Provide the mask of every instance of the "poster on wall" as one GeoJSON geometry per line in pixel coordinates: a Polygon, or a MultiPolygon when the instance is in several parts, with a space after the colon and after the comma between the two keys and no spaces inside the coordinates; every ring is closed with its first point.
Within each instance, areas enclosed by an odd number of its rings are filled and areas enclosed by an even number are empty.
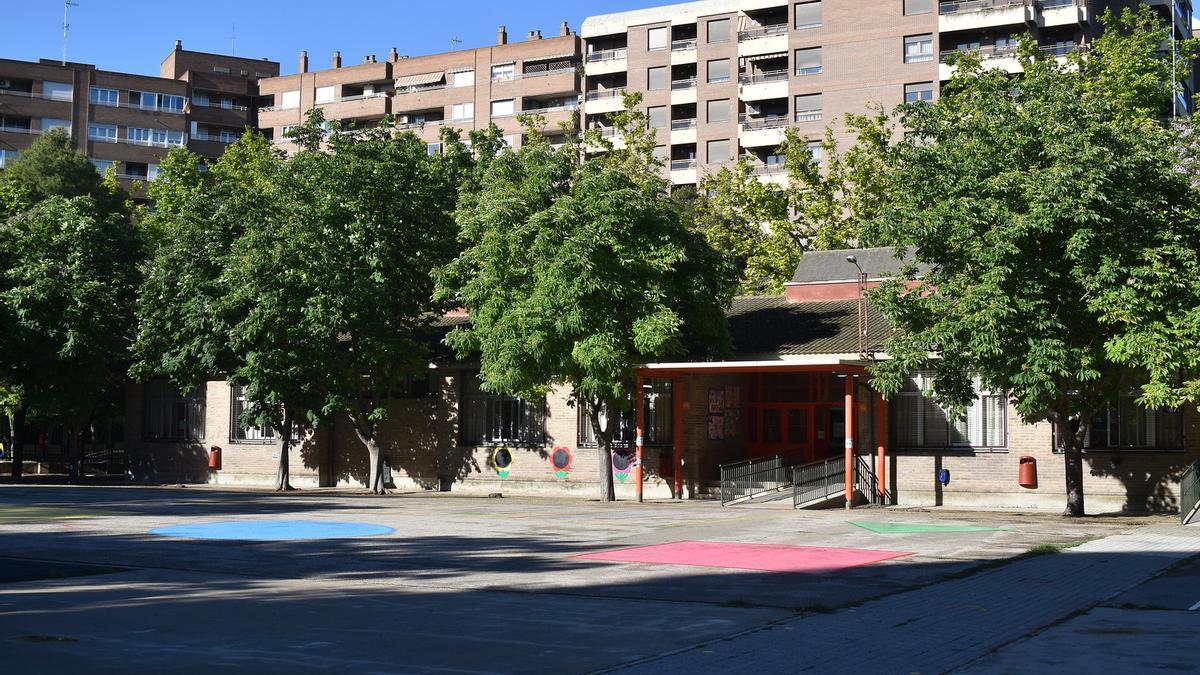
{"type": "Polygon", "coordinates": [[[724,410],[724,389],[709,389],[709,397],[708,412],[711,414],[722,414],[724,410]]]}
{"type": "Polygon", "coordinates": [[[741,407],[740,400],[740,385],[726,385],[724,389],[724,406],[727,410],[732,409],[737,409],[741,407]]]}
{"type": "Polygon", "coordinates": [[[720,413],[713,413],[708,416],[708,440],[723,440],[725,435],[724,415],[720,413]]]}
{"type": "Polygon", "coordinates": [[[724,416],[724,434],[726,439],[736,439],[739,435],[742,417],[741,410],[728,410],[724,416]]]}

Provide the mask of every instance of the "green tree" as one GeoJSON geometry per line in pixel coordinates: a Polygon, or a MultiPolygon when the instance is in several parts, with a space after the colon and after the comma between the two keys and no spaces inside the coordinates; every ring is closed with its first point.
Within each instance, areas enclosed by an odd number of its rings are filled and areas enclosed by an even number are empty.
{"type": "Polygon", "coordinates": [[[408,376],[425,373],[428,366],[426,329],[439,308],[433,299],[432,271],[450,260],[458,250],[453,212],[459,185],[471,171],[471,153],[456,137],[445,135],[446,152],[431,157],[425,143],[410,133],[396,135],[388,128],[347,131],[334,124],[326,136],[319,110],[294,132],[304,148],[285,162],[270,182],[270,200],[241,200],[233,211],[247,230],[233,245],[226,275],[232,348],[246,357],[234,373],[255,398],[268,404],[280,403],[295,419],[313,422],[335,414],[346,415],[369,457],[368,489],[383,494],[379,426],[388,416],[389,396],[408,376]]]}
{"type": "Polygon", "coordinates": [[[592,135],[584,142],[602,154],[584,162],[574,142],[556,150],[532,131],[521,150],[505,152],[493,160],[478,192],[464,194],[457,213],[466,250],[440,273],[439,295],[469,311],[471,326],[451,333],[446,340],[461,355],[479,353],[483,389],[542,401],[551,387],[568,387],[572,401],[586,411],[599,446],[600,497],[607,502],[614,498],[611,456],[614,414],[603,424],[601,411],[628,408],[633,396],[634,366],[668,356],[723,351],[729,347],[724,311],[736,287],[734,266],[689,228],[681,206],[669,198],[643,114],[634,110],[637,98],[629,98],[626,111],[615,116],[618,143],[592,135]]]}
{"type": "MultiPolygon", "coordinates": [[[[898,391],[911,370],[936,367],[935,396],[947,409],[958,412],[974,398],[973,375],[987,388],[1006,391],[1024,422],[1051,421],[1066,462],[1067,515],[1084,514],[1082,444],[1095,413],[1132,381],[1115,346],[1129,343],[1123,336],[1146,315],[1135,303],[1119,304],[1127,279],[1144,269],[1146,253],[1174,245],[1195,258],[1195,196],[1184,173],[1177,170],[1176,134],[1159,119],[1171,87],[1145,87],[1137,98],[1105,90],[1114,83],[1162,76],[1164,56],[1155,52],[1165,34],[1139,14],[1113,20],[1093,51],[1062,64],[1025,38],[1018,49],[1025,73],[1018,81],[966,54],[955,61],[956,71],[935,105],[904,105],[903,122],[913,133],[895,149],[895,192],[871,227],[870,239],[914,249],[916,259],[930,267],[914,290],[898,278],[871,295],[899,331],[885,346],[890,358],[874,366],[875,385],[888,396],[898,391]]],[[[1160,352],[1164,369],[1183,365],[1172,352],[1160,352]]]]}
{"type": "Polygon", "coordinates": [[[0,302],[8,328],[2,336],[0,375],[10,388],[19,388],[22,402],[32,417],[63,424],[74,476],[79,475],[82,433],[88,425],[110,411],[123,383],[123,365],[128,357],[129,335],[141,252],[138,234],[120,214],[100,215],[92,196],[51,196],[7,220],[0,232],[0,249],[4,270],[0,279],[0,302]]]}
{"type": "Polygon", "coordinates": [[[106,181],[96,170],[95,166],[75,145],[73,139],[60,128],[54,128],[42,135],[28,148],[6,166],[2,181],[18,186],[25,194],[29,205],[53,196],[70,197],[89,196],[100,213],[125,212],[125,195],[113,180],[106,181]]]}

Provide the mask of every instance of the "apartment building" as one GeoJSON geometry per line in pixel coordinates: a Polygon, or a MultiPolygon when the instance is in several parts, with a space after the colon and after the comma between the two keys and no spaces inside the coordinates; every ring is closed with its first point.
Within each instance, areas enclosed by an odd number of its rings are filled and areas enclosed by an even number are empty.
{"type": "MultiPolygon", "coordinates": [[[[934,100],[940,85],[953,74],[946,57],[961,50],[979,52],[990,66],[1018,72],[1014,36],[1029,32],[1047,52],[1060,56],[1084,47],[1099,32],[1102,10],[1137,5],[1139,0],[705,0],[587,18],[581,27],[585,56],[583,124],[612,135],[611,114],[622,107],[622,92],[640,91],[651,126],[657,129],[659,155],[667,160],[673,184],[689,185],[742,156],[752,162],[754,172],[767,181],[786,182],[780,143],[787,127],[794,127],[807,139],[814,154],[828,126],[844,141],[842,122],[846,113],[866,113],[872,103],[890,109],[902,102],[934,100]]],[[[1173,16],[1177,38],[1191,37],[1191,9],[1188,0],[1141,0],[1173,16]]],[[[1177,101],[1180,112],[1188,111],[1195,79],[1177,101]]]]}
{"type": "Polygon", "coordinates": [[[157,166],[171,148],[187,146],[205,158],[215,158],[248,127],[257,125],[253,104],[257,94],[257,78],[278,76],[279,64],[275,62],[183,50],[179,41],[164,61],[158,77],[101,70],[92,65],[43,59],[35,63],[0,58],[0,168],[34,142],[37,136],[55,127],[62,127],[102,173],[115,163],[124,187],[131,188],[136,180],[143,185],[156,177],[157,166]]]}
{"type": "Polygon", "coordinates": [[[390,114],[399,128],[414,131],[436,152],[442,128],[454,128],[464,135],[496,123],[511,146],[520,147],[523,130],[517,116],[523,113],[539,113],[546,121],[541,131],[553,140],[563,135],[561,125],[575,126],[575,112],[579,107],[581,42],[564,21],[555,37],[543,37],[541,31],[530,31],[522,42],[509,42],[507,30],[501,26],[494,46],[415,57],[402,56],[393,48],[385,61],[369,55],[356,65],[344,65],[339,51],[334,54],[330,68],[310,72],[307,51],[300,54],[299,73],[260,81],[260,91],[267,105],[259,110],[260,128],[284,149],[293,149],[286,132],[304,120],[309,110],[320,106],[327,121],[337,120],[350,127],[371,127],[390,114]]]}

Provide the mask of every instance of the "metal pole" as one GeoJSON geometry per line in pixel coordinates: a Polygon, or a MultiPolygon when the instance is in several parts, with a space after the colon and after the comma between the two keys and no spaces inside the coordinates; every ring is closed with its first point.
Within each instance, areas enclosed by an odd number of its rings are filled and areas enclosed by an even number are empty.
{"type": "Polygon", "coordinates": [[[682,475],[683,457],[683,427],[684,421],[683,417],[684,403],[684,378],[680,376],[673,379],[672,384],[674,458],[674,491],[676,499],[682,499],[683,479],[682,475]]]}
{"type": "Polygon", "coordinates": [[[644,476],[643,463],[644,430],[645,426],[644,395],[644,376],[638,375],[636,382],[635,400],[636,422],[635,440],[636,456],[635,478],[637,501],[643,502],[643,480],[644,476]]]}
{"type": "Polygon", "coordinates": [[[848,373],[845,377],[844,414],[845,436],[845,509],[853,509],[854,455],[854,417],[855,413],[854,406],[855,402],[854,377],[848,373]]]}
{"type": "Polygon", "coordinates": [[[1178,118],[1178,93],[1176,89],[1178,82],[1176,70],[1176,20],[1177,0],[1171,0],[1171,25],[1170,29],[1171,41],[1171,89],[1173,118],[1178,118]]]}

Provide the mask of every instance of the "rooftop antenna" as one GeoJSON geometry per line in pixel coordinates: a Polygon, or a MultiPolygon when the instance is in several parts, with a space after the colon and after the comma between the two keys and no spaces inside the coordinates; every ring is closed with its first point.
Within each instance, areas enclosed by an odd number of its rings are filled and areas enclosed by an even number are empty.
{"type": "Polygon", "coordinates": [[[457,48],[462,42],[460,38],[456,36],[452,36],[450,40],[451,48],[453,50],[457,48]]]}
{"type": "Polygon", "coordinates": [[[231,44],[231,56],[236,56],[236,22],[232,26],[230,38],[231,44]]]}
{"type": "Polygon", "coordinates": [[[64,12],[62,26],[63,31],[62,58],[62,65],[65,66],[67,62],[67,48],[69,24],[68,17],[70,7],[78,7],[78,3],[72,0],[64,0],[64,12]]]}

